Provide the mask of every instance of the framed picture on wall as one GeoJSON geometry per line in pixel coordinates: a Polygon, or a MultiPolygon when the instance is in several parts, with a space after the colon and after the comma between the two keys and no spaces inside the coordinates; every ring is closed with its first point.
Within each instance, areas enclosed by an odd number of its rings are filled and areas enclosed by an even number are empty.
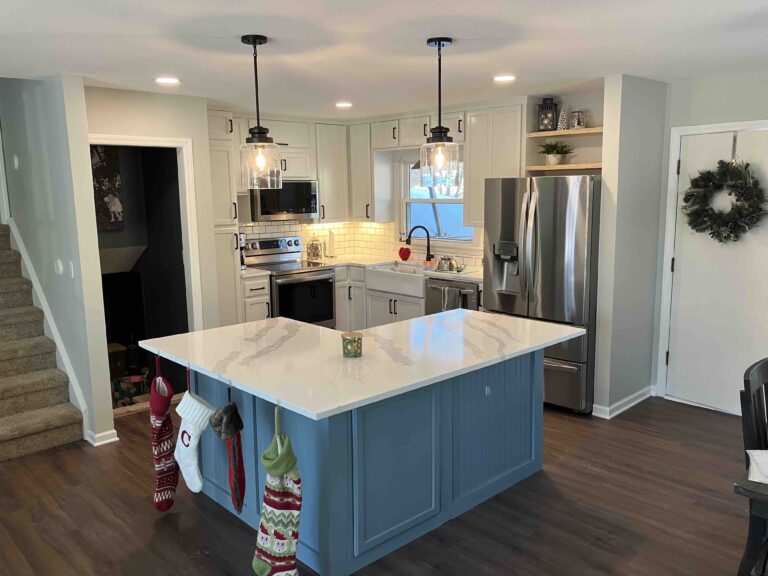
{"type": "Polygon", "coordinates": [[[94,194],[97,228],[98,232],[115,231],[122,231],[124,225],[122,195],[122,185],[120,173],[119,152],[118,147],[110,146],[92,145],[90,149],[94,188],[94,194]]]}

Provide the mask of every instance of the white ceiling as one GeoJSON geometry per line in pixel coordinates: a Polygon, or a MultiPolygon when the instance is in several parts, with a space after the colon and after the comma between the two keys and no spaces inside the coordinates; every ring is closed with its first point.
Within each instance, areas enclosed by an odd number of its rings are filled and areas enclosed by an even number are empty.
{"type": "Polygon", "coordinates": [[[444,50],[444,101],[446,105],[495,100],[511,96],[568,90],[610,73],[622,72],[664,80],[691,78],[704,75],[764,70],[768,51],[768,4],[763,0],[516,0],[249,0],[64,0],[2,0],[0,23],[0,76],[29,78],[61,72],[85,76],[89,84],[202,96],[243,111],[253,109],[253,85],[250,48],[239,43],[241,34],[254,33],[269,35],[270,43],[260,49],[261,111],[297,116],[344,118],[379,115],[435,107],[436,53],[424,44],[428,36],[451,35],[456,44],[444,50]],[[170,89],[157,87],[152,80],[160,74],[178,75],[183,85],[170,89]],[[490,78],[497,73],[514,73],[519,79],[510,86],[495,86],[490,78]],[[349,111],[336,111],[335,100],[350,99],[355,106],[349,111]]]}

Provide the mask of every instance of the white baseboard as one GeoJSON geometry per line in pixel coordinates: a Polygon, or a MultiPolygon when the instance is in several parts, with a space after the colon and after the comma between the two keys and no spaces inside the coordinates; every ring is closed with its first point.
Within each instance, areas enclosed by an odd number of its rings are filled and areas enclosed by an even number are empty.
{"type": "Polygon", "coordinates": [[[88,429],[88,407],[80,384],[76,376],[74,369],[46,298],[39,279],[31,263],[29,255],[14,220],[10,218],[8,222],[11,233],[12,247],[20,253],[21,258],[23,275],[29,279],[32,285],[35,304],[43,311],[44,317],[45,334],[55,342],[57,351],[57,366],[66,373],[69,379],[70,401],[83,413],[83,435],[87,440],[89,435],[93,436],[93,431],[88,429]]]}
{"type": "Polygon", "coordinates": [[[84,439],[91,444],[96,447],[115,442],[119,440],[116,430],[112,429],[112,430],[107,431],[96,434],[89,430],[84,433],[84,439]]]}
{"type": "Polygon", "coordinates": [[[607,407],[599,405],[594,405],[592,415],[599,418],[608,419],[615,417],[648,398],[652,395],[652,387],[648,386],[607,407]]]}

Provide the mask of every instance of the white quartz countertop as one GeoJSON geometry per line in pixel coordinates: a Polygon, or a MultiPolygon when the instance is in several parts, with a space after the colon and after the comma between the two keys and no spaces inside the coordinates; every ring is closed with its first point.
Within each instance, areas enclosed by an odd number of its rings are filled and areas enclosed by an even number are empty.
{"type": "Polygon", "coordinates": [[[280,317],[139,342],[144,349],[219,380],[226,384],[315,420],[322,419],[525,354],[583,335],[584,329],[509,316],[466,310],[454,310],[363,330],[363,358],[345,359],[342,355],[341,332],[280,317]]]}

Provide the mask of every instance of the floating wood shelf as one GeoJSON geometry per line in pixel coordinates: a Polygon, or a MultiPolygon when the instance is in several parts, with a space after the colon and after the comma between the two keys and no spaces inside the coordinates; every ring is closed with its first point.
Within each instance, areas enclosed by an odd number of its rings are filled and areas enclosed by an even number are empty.
{"type": "Polygon", "coordinates": [[[528,133],[528,138],[546,138],[557,137],[578,136],[598,134],[603,134],[603,127],[589,127],[589,128],[548,131],[541,131],[528,133]]]}
{"type": "Polygon", "coordinates": [[[595,163],[578,163],[554,165],[553,166],[545,165],[541,165],[527,166],[527,171],[555,171],[574,170],[572,171],[581,170],[599,170],[603,167],[601,162],[597,162],[595,163]]]}

